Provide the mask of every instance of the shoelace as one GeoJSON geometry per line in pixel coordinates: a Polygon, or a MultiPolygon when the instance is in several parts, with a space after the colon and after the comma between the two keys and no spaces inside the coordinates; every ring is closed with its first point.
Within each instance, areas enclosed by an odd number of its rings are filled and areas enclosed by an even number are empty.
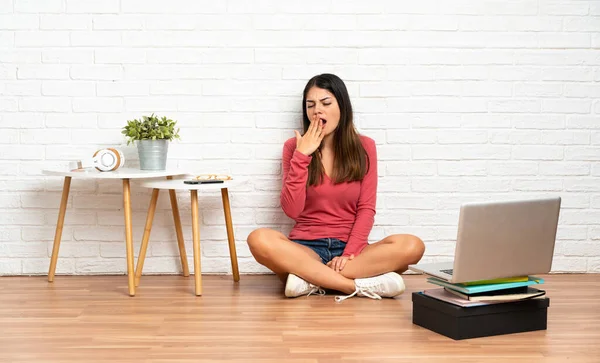
{"type": "Polygon", "coordinates": [[[371,291],[367,288],[363,287],[357,287],[355,291],[351,294],[346,296],[336,296],[335,298],[335,302],[341,303],[343,301],[354,296],[359,293],[360,293],[364,296],[374,299],[378,300],[383,299],[379,295],[371,291]]]}
{"type": "Polygon", "coordinates": [[[310,286],[312,287],[307,296],[309,296],[314,293],[318,295],[322,296],[326,294],[325,290],[320,287],[316,286],[311,284],[310,286]]]}

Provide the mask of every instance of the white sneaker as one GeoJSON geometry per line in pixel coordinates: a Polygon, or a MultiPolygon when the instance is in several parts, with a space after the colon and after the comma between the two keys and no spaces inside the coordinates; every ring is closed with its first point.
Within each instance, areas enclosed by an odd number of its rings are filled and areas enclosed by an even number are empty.
{"type": "Polygon", "coordinates": [[[314,293],[321,295],[325,295],[325,291],[321,288],[315,285],[311,284],[299,277],[293,274],[289,274],[287,280],[285,288],[285,297],[296,297],[304,295],[310,295],[314,293]]]}
{"type": "Polygon", "coordinates": [[[374,299],[380,299],[384,297],[392,298],[401,294],[405,291],[405,285],[401,276],[394,272],[390,272],[378,276],[367,278],[355,279],[355,284],[356,288],[355,292],[347,296],[336,296],[334,301],[339,302],[356,295],[359,296],[368,297],[374,299]]]}

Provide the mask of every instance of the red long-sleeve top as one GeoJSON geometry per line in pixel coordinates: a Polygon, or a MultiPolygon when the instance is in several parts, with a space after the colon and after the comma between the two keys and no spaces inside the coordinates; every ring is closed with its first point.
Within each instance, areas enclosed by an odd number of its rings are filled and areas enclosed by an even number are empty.
{"type": "Polygon", "coordinates": [[[373,226],[376,210],[377,176],[377,155],[375,142],[371,138],[361,135],[361,141],[369,159],[368,170],[362,181],[346,182],[335,185],[326,174],[321,185],[307,187],[308,169],[312,156],[307,156],[296,150],[296,138],[290,138],[284,144],[282,161],[283,165],[283,180],[280,200],[282,208],[286,215],[295,220],[296,223],[289,235],[289,239],[296,239],[309,240],[323,238],[336,238],[346,242],[343,256],[357,255],[368,245],[368,236],[373,226]]]}

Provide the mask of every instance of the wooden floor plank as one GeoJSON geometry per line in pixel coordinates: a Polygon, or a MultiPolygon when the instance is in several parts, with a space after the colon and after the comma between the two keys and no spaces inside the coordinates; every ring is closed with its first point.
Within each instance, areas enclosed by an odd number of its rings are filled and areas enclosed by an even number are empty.
{"type": "Polygon", "coordinates": [[[283,285],[272,275],[243,275],[239,283],[234,283],[230,276],[203,276],[203,297],[194,296],[194,277],[168,276],[144,276],[135,297],[128,297],[127,282],[125,276],[57,276],[52,284],[43,277],[0,277],[0,362],[221,362],[290,362],[294,363],[345,362],[519,362],[600,362],[600,275],[588,274],[546,275],[544,288],[551,300],[548,316],[548,330],[456,341],[412,324],[412,292],[431,287],[421,275],[404,275],[407,290],[400,298],[377,301],[365,298],[351,298],[340,304],[334,302],[332,294],[288,299],[283,296],[283,285]]]}

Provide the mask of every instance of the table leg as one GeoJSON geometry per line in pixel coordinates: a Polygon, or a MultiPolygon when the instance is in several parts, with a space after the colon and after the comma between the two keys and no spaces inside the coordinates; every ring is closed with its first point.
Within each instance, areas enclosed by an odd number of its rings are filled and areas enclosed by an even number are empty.
{"type": "Polygon", "coordinates": [[[135,287],[139,286],[139,282],[141,277],[148,245],[148,242],[150,237],[154,215],[155,215],[156,207],[159,194],[159,189],[153,189],[150,204],[148,209],[146,222],[139,255],[135,272],[135,287]]]}
{"type": "Polygon", "coordinates": [[[229,199],[228,192],[228,188],[222,188],[221,191],[226,225],[228,240],[230,256],[232,266],[233,278],[236,283],[240,280],[239,273],[237,257],[234,234],[233,230],[229,199]]]}
{"type": "Polygon", "coordinates": [[[201,274],[200,240],[200,234],[198,222],[198,203],[197,190],[191,190],[191,202],[192,224],[193,243],[194,261],[195,294],[199,297],[202,293],[201,274]]]}
{"type": "Polygon", "coordinates": [[[131,209],[130,186],[130,179],[123,179],[123,190],[124,208],[125,226],[126,242],[127,264],[128,283],[129,293],[130,296],[135,296],[135,281],[134,277],[135,273],[134,268],[133,243],[132,230],[131,209]]]}
{"type": "MultiPolygon", "coordinates": [[[[181,222],[175,190],[169,190],[169,192],[174,222],[177,238],[180,256],[183,274],[183,276],[189,276],[189,270],[185,248],[184,239],[182,229],[181,222]]],[[[170,176],[166,179],[173,179],[170,176]]]]}
{"type": "Polygon", "coordinates": [[[66,208],[70,189],[71,177],[65,177],[64,181],[61,201],[60,205],[58,218],[56,227],[53,248],[49,270],[48,275],[48,281],[53,282],[54,277],[56,268],[59,250],[62,234],[64,224],[64,220],[66,212],[66,208]]]}

